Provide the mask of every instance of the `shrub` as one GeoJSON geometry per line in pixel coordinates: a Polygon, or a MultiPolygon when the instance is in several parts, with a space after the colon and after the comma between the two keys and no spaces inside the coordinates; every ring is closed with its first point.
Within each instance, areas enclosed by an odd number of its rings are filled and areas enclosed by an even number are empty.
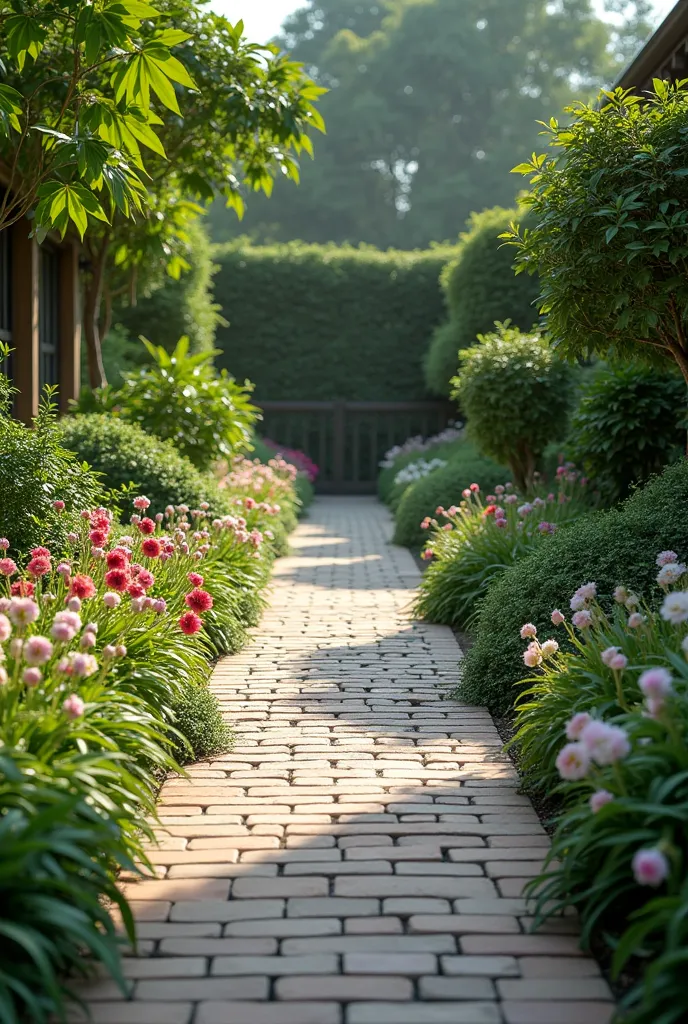
{"type": "Polygon", "coordinates": [[[567,445],[572,458],[581,464],[609,503],[627,496],[634,484],[643,483],[669,463],[680,457],[685,435],[686,385],[680,377],[661,373],[651,368],[631,364],[602,369],[584,383],[577,409],[573,415],[567,445]]]}
{"type": "Polygon", "coordinates": [[[564,124],[553,119],[547,131],[556,156],[538,156],[514,169],[533,177],[530,193],[522,200],[529,211],[529,229],[513,228],[505,234],[518,246],[517,261],[520,269],[540,273],[542,293],[538,301],[550,329],[567,355],[577,357],[597,351],[603,358],[611,351],[626,363],[641,357],[675,360],[688,382],[688,179],[685,174],[685,140],[688,123],[688,83],[654,80],[654,91],[642,97],[620,90],[604,94],[606,102],[568,108],[564,124]]]}
{"type": "Polygon", "coordinates": [[[87,462],[91,468],[102,474],[106,485],[114,489],[133,483],[150,498],[155,508],[162,509],[167,505],[185,503],[196,507],[203,501],[210,501],[214,511],[225,512],[229,510],[224,496],[219,492],[216,481],[209,475],[200,473],[189,460],[179,453],[171,441],[164,441],[148,434],[138,425],[107,414],[72,415],[59,422],[59,434],[61,443],[87,462]]]}
{"type": "MultiPolygon", "coordinates": [[[[189,336],[191,353],[210,352],[215,346],[215,336],[218,324],[226,325],[212,296],[213,277],[218,268],[213,262],[210,242],[201,219],[188,222],[185,231],[189,237],[189,249],[186,259],[188,266],[176,279],[166,275],[160,280],[156,280],[148,293],[138,296],[135,305],[121,305],[115,310],[114,319],[132,337],[144,336],[154,344],[171,350],[171,341],[182,335],[189,336]]],[[[104,358],[107,354],[108,343],[104,347],[104,358]]]]}
{"type": "Polygon", "coordinates": [[[464,426],[452,424],[438,434],[427,438],[420,436],[409,437],[402,445],[394,446],[386,452],[380,463],[380,472],[378,476],[378,495],[383,502],[390,503],[392,492],[397,495],[399,488],[395,483],[398,472],[425,454],[431,459],[435,457],[446,458],[448,462],[454,454],[465,449],[466,444],[464,426]]]}
{"type": "MultiPolygon", "coordinates": [[[[13,553],[24,553],[34,546],[45,543],[63,545],[67,534],[78,519],[78,510],[92,506],[100,500],[103,490],[97,477],[85,468],[63,442],[55,423],[53,405],[49,391],[44,394],[39,415],[32,430],[9,416],[9,401],[3,401],[3,390],[0,390],[0,536],[11,539],[13,553]],[[52,503],[57,500],[65,502],[65,511],[57,510],[52,503]]],[[[11,399],[11,392],[5,382],[4,398],[11,399]]],[[[0,376],[0,389],[7,379],[0,376]]]]}
{"type": "Polygon", "coordinates": [[[555,491],[544,491],[527,501],[514,492],[512,485],[499,485],[483,501],[477,482],[465,490],[460,504],[438,513],[439,519],[425,519],[423,526],[430,531],[422,557],[432,561],[423,577],[414,608],[419,617],[465,630],[472,627],[482,601],[492,581],[510,566],[547,543],[556,530],[574,520],[589,509],[585,484],[573,469],[558,474],[555,491]]]}
{"type": "Polygon", "coordinates": [[[538,282],[524,275],[516,276],[513,269],[514,252],[498,240],[518,211],[495,208],[472,215],[467,232],[461,236],[461,244],[457,257],[443,270],[442,279],[450,319],[436,330],[425,359],[425,380],[430,391],[447,396],[451,390],[450,381],[456,372],[459,350],[474,345],[478,335],[491,331],[495,322],[509,320],[526,332],[538,319],[534,303],[538,293],[538,282]]]}
{"type": "Polygon", "coordinates": [[[685,985],[685,950],[688,939],[688,887],[685,883],[685,865],[688,854],[688,777],[685,771],[688,730],[687,591],[670,592],[671,582],[685,581],[686,565],[676,563],[676,553],[666,551],[657,557],[659,580],[667,594],[658,614],[621,586],[613,614],[606,614],[595,599],[595,583],[583,585],[572,600],[574,628],[567,624],[569,653],[547,655],[547,645],[531,639],[530,650],[543,667],[520,703],[517,738],[531,780],[548,790],[556,781],[564,806],[543,873],[530,884],[539,920],[572,906],[581,914],[583,943],[608,935],[614,952],[612,972],[617,978],[633,956],[646,968],[624,1001],[624,1019],[639,1024],[683,1022],[688,1014],[688,991],[685,985]]]}
{"type": "Polygon", "coordinates": [[[218,374],[212,364],[215,351],[189,355],[189,338],[182,337],[170,355],[162,346],[156,347],[143,340],[151,361],[137,372],[124,372],[122,387],[117,390],[109,387],[83,393],[75,408],[84,412],[105,411],[141,426],[146,432],[174,442],[178,450],[199,469],[208,469],[217,459],[230,457],[249,445],[253,426],[259,417],[259,410],[250,403],[251,384],[240,385],[224,371],[218,374]]]}
{"type": "Polygon", "coordinates": [[[191,685],[178,695],[171,708],[174,716],[174,724],[187,742],[177,741],[175,745],[175,756],[179,764],[202,760],[225,751],[230,746],[232,737],[231,729],[222,718],[219,700],[206,685],[191,685]]]}
{"type": "Polygon", "coordinates": [[[230,325],[217,330],[218,345],[224,350],[218,364],[229,368],[240,379],[249,378],[256,383],[256,394],[266,400],[413,400],[426,398],[421,363],[433,330],[445,313],[439,278],[442,268],[455,251],[449,248],[421,252],[381,251],[373,249],[331,245],[317,246],[296,242],[262,247],[233,243],[215,250],[220,268],[215,278],[215,297],[230,325]]]}
{"type": "Polygon", "coordinates": [[[556,357],[544,338],[540,334],[525,335],[507,325],[498,325],[497,333],[480,336],[478,345],[461,353],[458,376],[453,379],[454,394],[467,417],[469,435],[473,437],[484,454],[509,466],[517,487],[524,491],[532,486],[535,473],[547,445],[565,436],[573,393],[573,370],[556,357]]]}
{"type": "Polygon", "coordinates": [[[395,514],[394,543],[418,549],[428,537],[421,527],[421,523],[427,516],[434,516],[438,506],[448,507],[460,501],[462,493],[471,483],[478,482],[487,493],[504,480],[505,469],[488,459],[477,456],[472,446],[467,445],[447,465],[408,487],[400,501],[395,514]]]}
{"type": "Polygon", "coordinates": [[[618,508],[589,514],[554,537],[545,548],[508,569],[492,586],[481,609],[475,643],[467,655],[460,690],[461,697],[501,713],[509,709],[517,695],[516,684],[520,684],[526,674],[518,632],[524,622],[532,622],[541,633],[549,627],[552,609],[564,607],[581,582],[594,579],[604,608],[611,605],[613,589],[620,583],[639,593],[647,590],[653,582],[653,563],[656,552],[665,549],[688,552],[688,517],[684,514],[688,503],[688,460],[684,459],[647,484],[618,508]]]}

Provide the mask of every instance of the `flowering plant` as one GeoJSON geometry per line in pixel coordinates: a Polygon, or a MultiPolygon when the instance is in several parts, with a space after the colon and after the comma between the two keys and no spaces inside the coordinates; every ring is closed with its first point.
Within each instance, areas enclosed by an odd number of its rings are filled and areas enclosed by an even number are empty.
{"type": "Polygon", "coordinates": [[[402,456],[412,453],[424,453],[435,447],[446,444],[450,444],[462,439],[465,435],[465,428],[459,424],[451,424],[442,431],[435,435],[425,438],[421,435],[410,437],[402,445],[395,445],[386,452],[379,464],[380,468],[385,469],[393,468],[396,461],[402,456]]]}
{"type": "Polygon", "coordinates": [[[410,484],[428,475],[436,469],[441,468],[447,465],[447,460],[436,458],[428,460],[422,458],[410,463],[400,469],[395,476],[393,483],[395,487],[404,484],[410,484]]]}
{"type": "Polygon", "coordinates": [[[319,466],[304,452],[297,449],[287,448],[269,439],[263,438],[261,443],[274,452],[277,457],[280,457],[295,466],[298,472],[305,474],[308,480],[314,484],[320,472],[319,466]]]}
{"type": "Polygon", "coordinates": [[[529,643],[523,659],[540,672],[518,702],[516,741],[530,782],[560,795],[564,803],[544,873],[531,884],[539,920],[572,905],[581,913],[584,941],[605,927],[618,935],[613,967],[617,975],[633,955],[653,964],[647,971],[648,983],[637,985],[629,995],[630,1020],[650,1024],[660,1019],[670,1022],[687,1019],[688,1002],[675,953],[678,944],[688,942],[688,889],[685,884],[688,840],[688,591],[680,588],[688,582],[687,568],[673,551],[657,555],[657,582],[664,594],[656,611],[622,586],[616,587],[614,613],[606,615],[598,602],[595,582],[586,583],[575,592],[565,613],[556,608],[551,615],[555,629],[565,630],[568,650],[563,650],[553,636],[541,642],[533,625],[525,624],[520,634],[529,643]]]}
{"type": "Polygon", "coordinates": [[[431,535],[420,557],[431,563],[422,580],[415,610],[421,617],[465,628],[475,620],[480,603],[493,579],[516,561],[528,554],[561,526],[576,518],[587,507],[587,482],[570,463],[557,470],[555,490],[535,495],[528,500],[517,494],[511,483],[496,486],[495,493],[483,498],[477,482],[464,490],[461,502],[448,508],[437,508],[436,518],[427,517],[420,525],[431,535]]]}

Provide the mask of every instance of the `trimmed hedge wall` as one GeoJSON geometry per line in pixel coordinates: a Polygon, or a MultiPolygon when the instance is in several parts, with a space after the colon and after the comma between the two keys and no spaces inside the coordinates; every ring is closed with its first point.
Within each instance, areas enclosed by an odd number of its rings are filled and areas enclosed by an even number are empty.
{"type": "Polygon", "coordinates": [[[215,299],[230,326],[217,329],[218,365],[229,369],[237,379],[249,378],[256,383],[256,400],[309,400],[408,401],[426,399],[422,367],[434,328],[447,316],[440,281],[441,271],[457,250],[449,247],[413,252],[293,243],[259,247],[244,243],[216,247],[214,257],[219,266],[214,282],[215,299]]]}

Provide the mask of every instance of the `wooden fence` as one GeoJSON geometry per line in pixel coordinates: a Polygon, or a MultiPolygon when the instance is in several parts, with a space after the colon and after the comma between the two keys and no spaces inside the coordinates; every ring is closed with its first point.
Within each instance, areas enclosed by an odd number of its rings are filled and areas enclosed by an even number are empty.
{"type": "Polygon", "coordinates": [[[456,411],[450,403],[439,401],[413,402],[388,402],[267,401],[260,403],[264,418],[260,433],[278,444],[304,451],[321,469],[316,486],[319,493],[342,494],[374,493],[380,462],[387,450],[414,435],[430,436],[444,429],[456,416],[456,411]]]}

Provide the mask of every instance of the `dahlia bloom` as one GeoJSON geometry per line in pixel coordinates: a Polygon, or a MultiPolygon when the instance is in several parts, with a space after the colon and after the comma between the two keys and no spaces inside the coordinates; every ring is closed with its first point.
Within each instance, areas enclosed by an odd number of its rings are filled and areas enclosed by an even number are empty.
{"type": "Polygon", "coordinates": [[[665,855],[657,848],[638,850],[632,860],[632,868],[635,879],[638,884],[657,888],[670,876],[670,865],[665,855]]]}

